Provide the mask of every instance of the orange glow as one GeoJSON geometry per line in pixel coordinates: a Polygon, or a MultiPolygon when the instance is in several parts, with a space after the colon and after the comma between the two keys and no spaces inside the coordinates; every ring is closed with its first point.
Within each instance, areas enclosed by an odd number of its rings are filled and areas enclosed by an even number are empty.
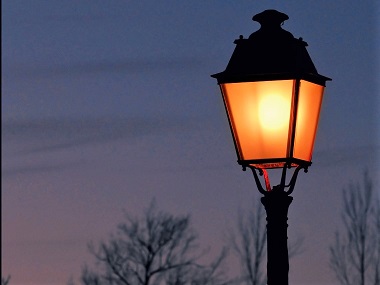
{"type": "Polygon", "coordinates": [[[287,156],[288,141],[289,123],[291,111],[291,107],[293,84],[293,80],[250,82],[221,84],[225,101],[228,109],[233,131],[241,159],[246,160],[272,158],[281,158],[287,156]]]}
{"type": "Polygon", "coordinates": [[[312,154],[317,128],[324,87],[307,81],[301,80],[300,86],[298,108],[298,113],[297,117],[295,138],[294,147],[294,157],[297,158],[308,161],[311,161],[312,154]]]}
{"type": "Polygon", "coordinates": [[[272,81],[229,83],[221,84],[222,91],[240,160],[254,160],[277,159],[279,162],[270,162],[262,164],[252,164],[256,167],[265,168],[275,168],[283,166],[288,158],[294,158],[306,161],[311,161],[311,159],[316,132],[324,87],[304,80],[300,80],[298,98],[298,104],[295,95],[295,80],[280,80],[272,81]],[[294,147],[291,146],[293,134],[294,136],[294,147]]]}
{"type": "Polygon", "coordinates": [[[289,116],[288,107],[288,103],[284,97],[277,94],[272,94],[262,98],[259,103],[259,119],[261,127],[270,131],[279,131],[285,127],[286,128],[288,124],[289,116]]]}

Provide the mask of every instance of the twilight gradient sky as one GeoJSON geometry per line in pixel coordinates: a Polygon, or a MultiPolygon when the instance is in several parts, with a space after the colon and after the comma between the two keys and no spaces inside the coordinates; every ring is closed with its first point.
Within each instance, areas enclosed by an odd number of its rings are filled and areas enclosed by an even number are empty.
{"type": "MultiPolygon", "coordinates": [[[[214,253],[223,245],[227,231],[234,226],[238,210],[254,207],[258,196],[252,176],[237,165],[233,145],[216,82],[208,75],[224,70],[234,48],[233,41],[241,34],[247,37],[260,26],[250,20],[253,15],[267,9],[276,9],[289,15],[284,28],[309,43],[308,50],[319,72],[334,79],[327,85],[312,167],[308,174],[300,173],[289,215],[289,239],[302,235],[305,239],[303,253],[291,259],[291,285],[336,285],[328,266],[328,247],[339,224],[340,190],[351,181],[359,180],[364,169],[368,167],[376,185],[380,190],[380,102],[379,98],[380,88],[380,8],[377,1],[336,0],[300,1],[247,1],[209,0],[205,1],[87,0],[3,0],[2,5],[2,275],[12,274],[11,285],[64,285],[70,276],[78,277],[83,263],[93,260],[87,251],[87,241],[105,238],[123,218],[123,209],[138,216],[154,197],[160,208],[175,213],[191,213],[203,247],[210,245],[214,253]]],[[[229,261],[230,273],[236,271],[236,262],[232,257],[229,261]]]]}

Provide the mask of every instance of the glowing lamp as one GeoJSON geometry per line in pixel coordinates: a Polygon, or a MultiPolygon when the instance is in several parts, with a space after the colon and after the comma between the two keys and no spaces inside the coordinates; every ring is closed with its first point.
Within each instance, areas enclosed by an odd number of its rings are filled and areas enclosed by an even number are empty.
{"type": "Polygon", "coordinates": [[[330,78],[318,74],[316,69],[306,49],[307,43],[301,39],[296,39],[291,33],[282,29],[280,24],[289,19],[287,15],[275,10],[267,10],[254,16],[253,20],[261,23],[261,28],[246,39],[242,36],[234,42],[236,47],[228,64],[225,71],[211,76],[217,79],[222,95],[238,158],[238,163],[244,167],[252,167],[260,169],[291,167],[301,166],[306,169],[311,163],[313,149],[325,84],[330,78]]]}

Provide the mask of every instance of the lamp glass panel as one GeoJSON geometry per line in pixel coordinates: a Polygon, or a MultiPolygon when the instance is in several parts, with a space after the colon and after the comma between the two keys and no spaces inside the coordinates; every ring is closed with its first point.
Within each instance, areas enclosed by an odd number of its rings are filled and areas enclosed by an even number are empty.
{"type": "Polygon", "coordinates": [[[293,157],[307,161],[311,161],[313,148],[316,135],[317,128],[321,105],[323,96],[324,86],[313,83],[307,81],[301,80],[300,84],[296,128],[293,157]]]}
{"type": "Polygon", "coordinates": [[[277,81],[270,81],[231,83],[221,84],[222,91],[235,141],[239,154],[241,160],[247,160],[277,158],[283,158],[287,157],[292,101],[294,80],[281,80],[277,81]]]}

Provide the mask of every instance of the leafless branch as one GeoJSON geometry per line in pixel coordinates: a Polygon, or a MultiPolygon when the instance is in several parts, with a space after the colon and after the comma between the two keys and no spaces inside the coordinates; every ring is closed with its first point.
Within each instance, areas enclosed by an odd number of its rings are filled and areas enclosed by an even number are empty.
{"type": "Polygon", "coordinates": [[[126,221],[118,226],[118,234],[110,236],[108,242],[102,242],[96,247],[93,243],[89,245],[90,252],[94,255],[99,265],[97,271],[90,271],[87,266],[82,272],[81,284],[88,285],[155,285],[164,284],[183,285],[192,284],[213,285],[224,284],[220,281],[216,282],[221,275],[218,269],[224,259],[224,253],[209,265],[201,265],[197,262],[201,256],[198,252],[197,236],[190,226],[190,216],[175,216],[157,210],[154,201],[145,212],[143,218],[138,219],[126,214],[126,221]]]}
{"type": "Polygon", "coordinates": [[[343,227],[336,235],[334,243],[330,248],[330,266],[335,273],[338,280],[342,285],[379,285],[380,241],[380,228],[377,223],[380,223],[380,207],[378,198],[374,194],[372,181],[369,177],[367,171],[365,171],[363,177],[362,185],[350,183],[347,188],[343,189],[343,202],[342,215],[343,227]]]}

